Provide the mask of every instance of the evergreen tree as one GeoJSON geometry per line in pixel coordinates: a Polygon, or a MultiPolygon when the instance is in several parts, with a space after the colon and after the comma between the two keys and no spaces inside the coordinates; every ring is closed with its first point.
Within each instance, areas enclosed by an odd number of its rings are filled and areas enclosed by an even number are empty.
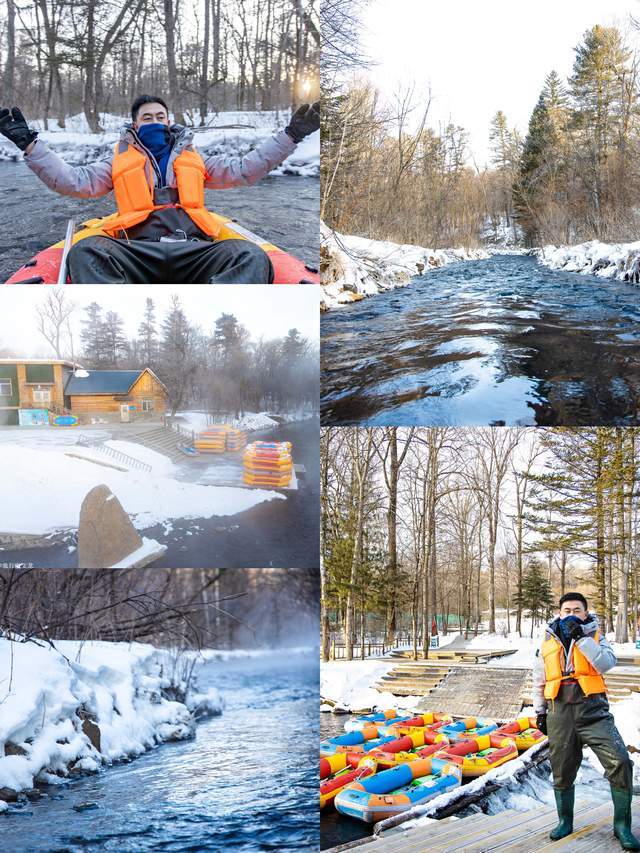
{"type": "Polygon", "coordinates": [[[169,391],[169,404],[172,416],[190,399],[192,383],[197,370],[198,364],[194,349],[195,333],[180,304],[179,298],[175,293],[171,298],[171,306],[161,325],[161,340],[160,344],[161,362],[159,369],[159,376],[169,391]]]}
{"type": "Polygon", "coordinates": [[[81,332],[82,357],[87,367],[97,368],[103,365],[107,359],[102,308],[98,303],[93,302],[84,309],[87,316],[82,322],[83,328],[81,332]]]}
{"type": "Polygon", "coordinates": [[[522,588],[516,594],[514,598],[516,606],[528,610],[528,615],[531,620],[531,637],[533,637],[534,626],[545,619],[553,606],[554,600],[550,584],[545,576],[542,565],[535,559],[530,561],[523,575],[522,588]]]}
{"type": "Polygon", "coordinates": [[[158,354],[158,340],[156,327],[155,308],[153,298],[147,297],[144,312],[143,319],[138,328],[139,347],[138,349],[141,362],[141,366],[152,366],[156,363],[158,354]]]}
{"type": "Polygon", "coordinates": [[[110,311],[106,313],[104,321],[102,325],[102,332],[104,343],[104,359],[103,363],[105,367],[116,369],[121,365],[122,360],[127,358],[129,351],[128,343],[124,331],[124,321],[116,312],[110,311]]]}

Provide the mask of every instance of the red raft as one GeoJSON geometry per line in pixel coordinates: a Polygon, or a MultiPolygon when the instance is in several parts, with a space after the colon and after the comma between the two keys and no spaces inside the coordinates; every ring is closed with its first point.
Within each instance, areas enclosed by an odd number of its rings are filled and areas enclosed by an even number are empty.
{"type": "MultiPolygon", "coordinates": [[[[221,228],[217,239],[246,239],[262,247],[269,256],[274,269],[274,284],[319,284],[318,270],[310,266],[243,227],[229,218],[213,213],[221,228]]],[[[58,283],[65,242],[64,239],[38,253],[7,279],[7,284],[53,284],[58,283]]],[[[73,244],[89,236],[105,235],[102,227],[111,217],[85,221],[71,239],[73,244]]]]}

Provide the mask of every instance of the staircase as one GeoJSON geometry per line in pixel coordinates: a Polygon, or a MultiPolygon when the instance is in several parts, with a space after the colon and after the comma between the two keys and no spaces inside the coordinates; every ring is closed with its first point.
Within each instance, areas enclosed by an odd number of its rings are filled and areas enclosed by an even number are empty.
{"type": "Polygon", "coordinates": [[[185,443],[185,439],[175,431],[161,426],[158,426],[138,431],[132,431],[130,435],[127,435],[127,441],[139,443],[168,457],[174,461],[184,461],[185,457],[179,448],[180,445],[185,443]]]}
{"type": "Polygon", "coordinates": [[[446,676],[450,670],[450,666],[446,663],[423,661],[409,661],[400,664],[381,678],[374,686],[379,692],[387,692],[400,696],[414,695],[421,696],[427,696],[446,676]]]}
{"type": "MultiPolygon", "coordinates": [[[[620,671],[616,667],[604,675],[605,684],[606,684],[608,697],[610,704],[620,701],[631,696],[633,692],[640,692],[640,667],[638,670],[638,674],[620,671]]],[[[530,673],[526,681],[522,691],[521,697],[523,705],[531,705],[533,700],[532,697],[532,673],[530,673]]]]}

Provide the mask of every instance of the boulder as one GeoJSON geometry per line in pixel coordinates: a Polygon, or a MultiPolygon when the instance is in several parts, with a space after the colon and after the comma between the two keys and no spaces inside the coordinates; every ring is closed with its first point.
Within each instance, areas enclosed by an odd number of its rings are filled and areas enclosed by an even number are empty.
{"type": "Polygon", "coordinates": [[[93,488],[85,497],[81,506],[78,536],[78,568],[108,568],[119,563],[142,546],[142,539],[134,527],[128,515],[117,498],[106,485],[100,485],[93,488]]]}
{"type": "Polygon", "coordinates": [[[27,755],[27,750],[23,747],[17,744],[10,742],[6,742],[4,745],[4,752],[5,756],[15,756],[13,755],[23,756],[27,755]]]}
{"type": "Polygon", "coordinates": [[[0,787],[0,801],[9,802],[16,802],[18,798],[18,792],[11,788],[7,787],[0,787]]]}
{"type": "Polygon", "coordinates": [[[88,738],[94,748],[99,752],[101,751],[101,734],[99,726],[92,720],[87,718],[82,721],[82,731],[88,738]]]}

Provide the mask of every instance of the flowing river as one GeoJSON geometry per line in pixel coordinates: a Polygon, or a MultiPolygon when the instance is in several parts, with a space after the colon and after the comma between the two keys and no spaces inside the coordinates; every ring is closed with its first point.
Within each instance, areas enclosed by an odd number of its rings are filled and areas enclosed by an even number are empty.
{"type": "Polygon", "coordinates": [[[415,279],[408,285],[329,312],[322,317],[322,417],[325,424],[418,425],[637,425],[640,390],[640,289],[637,285],[549,270],[528,256],[496,255],[487,260],[456,263],[415,279]]]}
{"type": "Polygon", "coordinates": [[[37,851],[117,851],[121,853],[156,850],[171,851],[287,851],[316,849],[319,828],[317,778],[318,708],[318,652],[298,655],[279,654],[209,663],[198,670],[199,687],[218,686],[226,701],[225,713],[199,723],[195,739],[161,746],[128,763],[55,787],[46,788],[44,797],[0,816],[1,849],[18,853],[37,851]]]}
{"type": "MultiPolygon", "coordinates": [[[[64,238],[67,220],[73,217],[78,225],[88,219],[107,215],[115,211],[113,194],[97,199],[76,199],[58,195],[47,188],[24,163],[0,162],[0,181],[2,204],[0,208],[0,281],[4,281],[34,254],[64,238]]],[[[319,241],[319,179],[295,176],[265,177],[255,186],[218,191],[206,190],[205,197],[208,208],[232,217],[247,228],[293,254],[314,267],[318,265],[319,241]]]]}

